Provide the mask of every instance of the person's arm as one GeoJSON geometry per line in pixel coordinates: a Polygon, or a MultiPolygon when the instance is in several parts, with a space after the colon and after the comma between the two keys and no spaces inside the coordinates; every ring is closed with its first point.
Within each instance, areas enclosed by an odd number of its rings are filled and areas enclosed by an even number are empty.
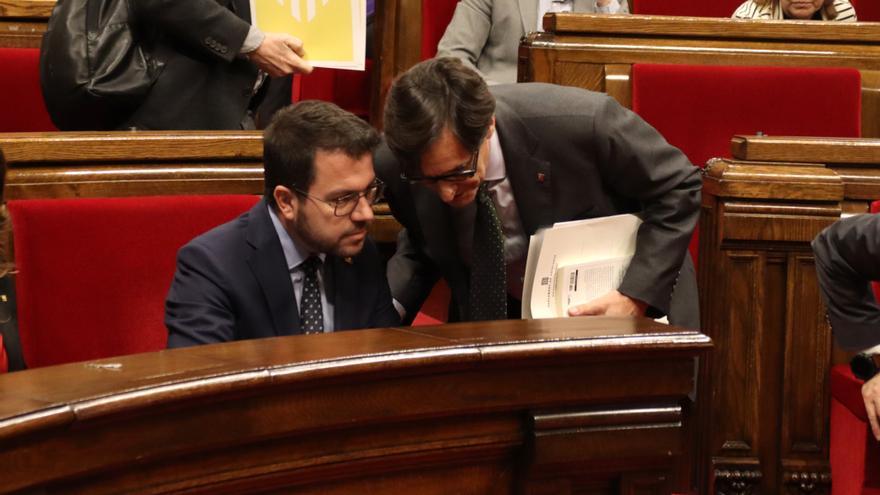
{"type": "Polygon", "coordinates": [[[634,113],[622,107],[610,97],[602,97],[600,107],[596,113],[590,131],[590,146],[595,152],[605,186],[620,196],[639,201],[642,206],[641,215],[643,222],[638,231],[634,256],[618,290],[580,307],[573,308],[572,315],[587,314],[633,315],[646,314],[657,317],[668,313],[671,295],[698,219],[702,181],[699,169],[693,166],[682,152],[669,144],[657,131],[634,113]]]}
{"type": "Polygon", "coordinates": [[[213,262],[207,250],[194,242],[183,247],[178,253],[177,267],[165,306],[165,323],[169,333],[168,348],[186,347],[196,345],[231,341],[235,339],[234,323],[235,318],[229,298],[223,289],[223,269],[213,262]]]}
{"type": "Polygon", "coordinates": [[[870,281],[880,279],[880,215],[858,215],[836,222],[821,232],[811,243],[816,261],[816,269],[822,295],[826,303],[829,320],[837,342],[846,350],[862,351],[880,343],[880,308],[870,286],[870,281]]]}
{"type": "Polygon", "coordinates": [[[207,55],[229,62],[244,52],[257,67],[273,76],[287,75],[296,72],[310,73],[312,67],[302,58],[305,54],[301,41],[289,35],[270,33],[264,35],[231,11],[214,0],[133,0],[132,4],[137,17],[143,25],[157,27],[172,38],[207,55]],[[244,45],[257,42],[253,49],[244,45]]]}
{"type": "MultiPolygon", "coordinates": [[[[880,344],[880,309],[870,285],[870,281],[880,279],[880,215],[860,215],[838,221],[821,232],[812,243],[820,289],[828,311],[828,316],[835,338],[844,350],[863,351],[880,344]]],[[[868,419],[876,439],[880,440],[880,374],[863,384],[862,393],[868,419]]]]}
{"type": "MultiPolygon", "coordinates": [[[[457,5],[452,19],[438,45],[437,57],[453,57],[458,58],[471,68],[478,72],[477,63],[487,42],[491,28],[491,14],[492,4],[491,0],[462,0],[457,5]]],[[[485,75],[481,74],[485,80],[485,75]]]]}

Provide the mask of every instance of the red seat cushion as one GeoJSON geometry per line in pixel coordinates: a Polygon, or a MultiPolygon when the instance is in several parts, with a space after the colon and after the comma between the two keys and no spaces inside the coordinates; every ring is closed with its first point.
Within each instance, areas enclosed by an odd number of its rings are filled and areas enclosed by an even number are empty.
{"type": "Polygon", "coordinates": [[[370,58],[365,61],[365,70],[361,71],[321,68],[316,68],[311,74],[294,76],[292,101],[317,100],[332,102],[344,109],[362,118],[367,119],[370,113],[371,97],[371,78],[373,62],[370,58]]]}
{"type": "Polygon", "coordinates": [[[422,22],[421,31],[421,59],[424,60],[434,57],[437,51],[437,46],[453,16],[458,0],[423,0],[421,3],[421,18],[422,22]]]}
{"type": "Polygon", "coordinates": [[[694,164],[701,166],[711,157],[730,156],[730,139],[735,134],[756,134],[797,136],[859,137],[861,125],[861,90],[860,73],[854,68],[748,67],[634,64],[632,78],[633,93],[632,100],[633,109],[660,132],[672,144],[683,150],[694,164]]]}
{"type": "Polygon", "coordinates": [[[0,132],[24,132],[53,131],[57,130],[51,121],[44,104],[41,92],[39,78],[39,49],[33,48],[0,48],[0,108],[0,132]]]}
{"type": "Polygon", "coordinates": [[[876,22],[880,21],[880,3],[876,0],[850,0],[856,12],[858,20],[861,22],[876,22]]]}
{"type": "Polygon", "coordinates": [[[841,364],[833,367],[831,371],[831,426],[830,459],[833,481],[831,495],[868,494],[880,489],[880,444],[874,438],[867,423],[864,402],[861,395],[862,381],[854,377],[848,365],[841,364]]]}
{"type": "MultiPolygon", "coordinates": [[[[634,64],[632,75],[632,109],[659,131],[669,142],[683,151],[695,165],[702,167],[710,157],[730,157],[730,140],[736,134],[755,134],[759,132],[770,135],[859,137],[861,125],[861,91],[860,74],[856,69],[725,66],[710,66],[634,64]]],[[[697,260],[697,233],[690,244],[691,255],[697,260]]]]}
{"type": "Polygon", "coordinates": [[[0,335],[0,373],[6,373],[8,370],[8,359],[5,347],[3,343],[3,337],[4,336],[0,335]]]}
{"type": "Polygon", "coordinates": [[[248,195],[219,195],[10,201],[8,205],[13,224],[19,330],[22,349],[27,366],[36,367],[161,349],[166,346],[167,334],[164,324],[164,302],[176,265],[176,250],[195,236],[235,217],[252,206],[260,198],[248,195]]]}
{"type": "Polygon", "coordinates": [[[709,17],[730,17],[743,0],[630,0],[630,9],[633,14],[709,17]]]}

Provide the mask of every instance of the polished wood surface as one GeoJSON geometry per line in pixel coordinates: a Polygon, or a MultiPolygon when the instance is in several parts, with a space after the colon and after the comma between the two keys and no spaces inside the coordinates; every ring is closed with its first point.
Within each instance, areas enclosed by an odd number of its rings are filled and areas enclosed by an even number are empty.
{"type": "MultiPolygon", "coordinates": [[[[133,132],[19,133],[0,134],[0,148],[6,156],[8,168],[4,193],[6,200],[18,199],[136,196],[180,194],[263,194],[262,135],[257,131],[138,131],[133,132]]],[[[374,206],[376,218],[370,227],[371,236],[380,243],[395,243],[400,227],[390,214],[387,204],[381,203],[374,206]]]]}
{"type": "Polygon", "coordinates": [[[631,102],[631,66],[635,63],[826,67],[849,67],[858,69],[862,76],[862,136],[880,138],[880,23],[844,23],[805,21],[753,21],[718,18],[699,18],[652,16],[610,16],[568,13],[546,15],[544,21],[547,32],[529,34],[520,47],[519,80],[554,83],[607,92],[626,106],[631,102]]]}
{"type": "Polygon", "coordinates": [[[694,365],[712,346],[707,336],[642,319],[610,318],[575,318],[550,320],[489,322],[416,328],[382,329],[248,341],[144,354],[25,371],[0,376],[0,465],[4,466],[0,492],[26,489],[43,493],[277,493],[295,488],[300,493],[668,493],[689,488],[693,454],[694,365]]]}
{"type": "Polygon", "coordinates": [[[25,48],[39,48],[43,34],[46,29],[46,24],[56,0],[0,0],[0,47],[25,48]]]}
{"type": "Polygon", "coordinates": [[[702,363],[700,394],[711,399],[700,424],[706,436],[703,472],[708,473],[706,493],[830,493],[831,474],[828,463],[829,370],[832,359],[832,340],[818,288],[810,241],[845,212],[866,212],[871,199],[880,198],[880,141],[871,139],[834,139],[738,136],[732,140],[733,159],[711,160],[705,170],[700,228],[699,278],[703,329],[715,342],[719,351],[702,363]]]}

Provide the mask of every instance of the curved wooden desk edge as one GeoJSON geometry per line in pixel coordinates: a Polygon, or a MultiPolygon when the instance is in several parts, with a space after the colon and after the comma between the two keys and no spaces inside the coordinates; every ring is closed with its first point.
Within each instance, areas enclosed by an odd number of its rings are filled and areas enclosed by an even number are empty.
{"type": "MultiPolygon", "coordinates": [[[[523,428],[510,422],[530,410],[624,401],[682,400],[693,388],[693,359],[712,347],[709,338],[698,332],[660,325],[648,320],[592,318],[457,324],[424,328],[379,329],[249,341],[151,353],[37,369],[0,376],[0,437],[0,464],[10,467],[0,491],[43,486],[54,492],[77,486],[94,493],[143,488],[146,481],[137,477],[145,462],[155,473],[150,482],[173,492],[183,486],[168,478],[169,460],[183,457],[196,486],[213,486],[219,474],[206,467],[202,458],[233,447],[248,450],[258,443],[289,442],[290,435],[325,437],[328,431],[344,430],[354,437],[368,435],[371,428],[397,430],[418,419],[470,418],[492,412],[505,414],[506,433],[520,438],[523,428]],[[657,380],[636,392],[632,385],[648,375],[657,380]]],[[[244,483],[255,474],[236,462],[236,483],[244,483]]],[[[296,457],[297,473],[314,453],[296,457]]],[[[446,440],[460,436],[449,431],[446,440]]]]}

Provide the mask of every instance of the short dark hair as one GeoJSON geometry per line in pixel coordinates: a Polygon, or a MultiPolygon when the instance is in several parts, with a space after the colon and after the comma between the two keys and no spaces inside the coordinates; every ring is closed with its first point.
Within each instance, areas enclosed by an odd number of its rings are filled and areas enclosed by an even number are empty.
{"type": "Polygon", "coordinates": [[[317,150],[340,151],[355,159],[374,151],[380,141],[378,133],[363,120],[331,103],[311,99],[285,108],[277,112],[264,132],[263,158],[264,162],[264,195],[269,205],[276,206],[273,191],[277,185],[308,191],[314,180],[314,161],[317,150]]]}
{"type": "Polygon", "coordinates": [[[422,155],[447,127],[466,149],[472,152],[477,151],[489,128],[495,109],[495,100],[481,76],[456,58],[444,57],[421,62],[400,76],[393,84],[389,92],[384,113],[385,136],[388,146],[409,172],[416,171],[422,155]]]}

